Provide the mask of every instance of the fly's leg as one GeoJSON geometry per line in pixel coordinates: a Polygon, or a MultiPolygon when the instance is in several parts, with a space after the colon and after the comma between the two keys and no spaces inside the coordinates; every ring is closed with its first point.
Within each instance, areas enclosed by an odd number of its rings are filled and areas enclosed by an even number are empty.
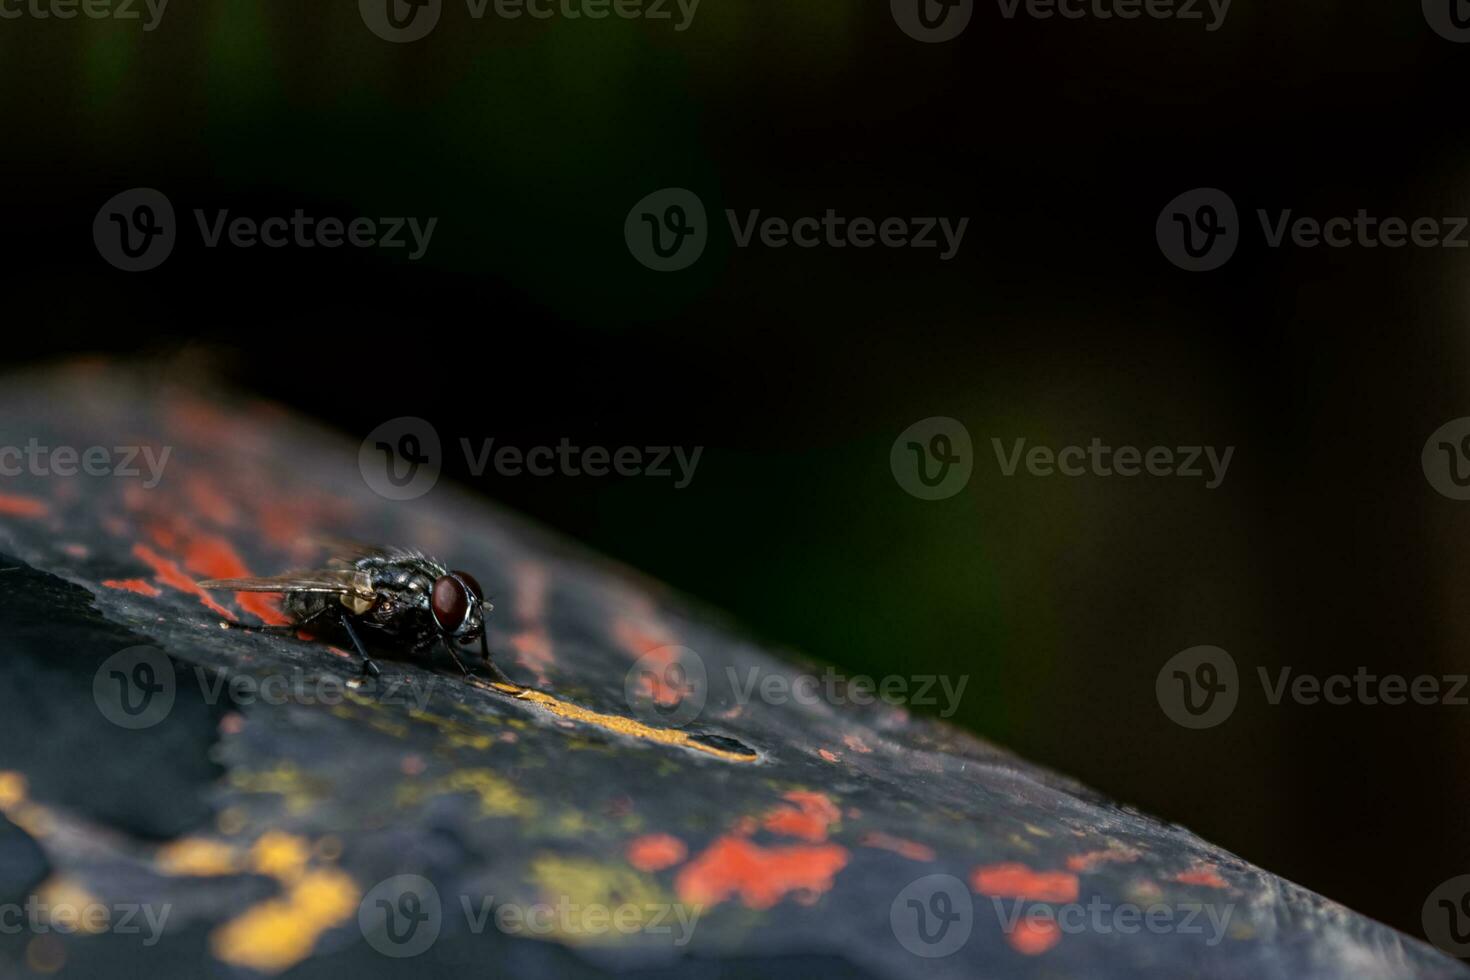
{"type": "Polygon", "coordinates": [[[343,611],[340,621],[353,643],[363,662],[363,674],[377,679],[381,673],[379,666],[371,658],[353,626],[347,614],[343,611]]]}
{"type": "Polygon", "coordinates": [[[490,673],[492,680],[510,686],[516,686],[498,667],[491,659],[489,650],[487,634],[482,632],[480,637],[481,645],[482,660],[486,668],[490,673]]]}
{"type": "Polygon", "coordinates": [[[443,646],[453,661],[460,669],[465,676],[471,676],[468,670],[459,659],[455,652],[453,645],[447,636],[442,636],[443,646]]]}

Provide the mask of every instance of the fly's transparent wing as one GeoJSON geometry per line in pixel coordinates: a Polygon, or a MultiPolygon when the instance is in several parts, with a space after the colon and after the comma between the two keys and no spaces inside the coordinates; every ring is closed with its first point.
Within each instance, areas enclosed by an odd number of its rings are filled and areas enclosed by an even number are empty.
{"type": "Polygon", "coordinates": [[[231,591],[289,593],[315,593],[352,596],[367,600],[376,598],[368,575],[352,568],[330,568],[287,573],[275,576],[205,580],[197,583],[203,589],[231,591]]]}

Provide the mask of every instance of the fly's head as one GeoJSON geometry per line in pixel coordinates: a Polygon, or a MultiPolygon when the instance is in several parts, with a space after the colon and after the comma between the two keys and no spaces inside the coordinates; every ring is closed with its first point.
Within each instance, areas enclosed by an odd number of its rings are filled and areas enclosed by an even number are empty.
{"type": "Polygon", "coordinates": [[[436,625],[445,636],[461,641],[472,640],[483,634],[486,616],[493,610],[493,605],[485,601],[483,591],[477,580],[466,572],[455,570],[438,577],[431,588],[430,607],[436,625]]]}

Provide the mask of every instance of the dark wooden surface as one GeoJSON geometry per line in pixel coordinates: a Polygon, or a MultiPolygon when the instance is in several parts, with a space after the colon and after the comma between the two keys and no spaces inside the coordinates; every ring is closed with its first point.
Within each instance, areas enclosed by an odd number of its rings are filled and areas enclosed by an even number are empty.
{"type": "Polygon", "coordinates": [[[158,942],[115,931],[0,933],[0,975],[125,976],[578,976],[614,970],[649,976],[1220,977],[1467,976],[1462,964],[1196,838],[953,728],[891,706],[740,702],[731,679],[822,670],[761,646],[715,614],[444,484],[414,502],[384,501],[361,478],[356,445],[269,406],[95,365],[10,381],[0,391],[0,445],[170,447],[162,480],[23,474],[0,483],[0,868],[0,902],[141,903],[170,910],[158,942]],[[383,687],[351,688],[355,665],[346,652],[300,638],[223,630],[221,620],[278,619],[271,602],[200,594],[189,583],[212,576],[273,573],[319,561],[324,536],[419,547],[475,574],[494,598],[490,645],[521,693],[462,678],[450,665],[387,661],[383,687]],[[359,922],[404,874],[430,881],[441,902],[436,941],[411,959],[384,955],[359,922]],[[137,647],[173,679],[172,707],[154,724],[133,731],[108,720],[108,658],[137,647]],[[478,924],[469,908],[638,908],[621,932],[584,913],[560,914],[543,933],[478,924]],[[1023,920],[1034,909],[1071,916],[1062,927],[1023,920]]]}

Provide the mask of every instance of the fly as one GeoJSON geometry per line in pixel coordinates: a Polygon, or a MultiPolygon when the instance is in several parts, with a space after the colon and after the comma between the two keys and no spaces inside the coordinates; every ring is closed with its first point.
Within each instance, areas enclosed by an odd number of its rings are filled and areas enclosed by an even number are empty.
{"type": "MultiPolygon", "coordinates": [[[[451,569],[419,552],[401,549],[353,546],[351,554],[330,559],[325,568],[286,573],[278,576],[208,580],[197,584],[210,590],[282,593],[283,609],[293,620],[287,631],[327,632],[339,628],[350,640],[362,661],[364,675],[376,678],[382,672],[363,643],[364,634],[423,658],[438,643],[467,677],[470,673],[456,653],[456,646],[479,639],[482,661],[494,680],[511,683],[491,661],[484,619],[493,609],[476,579],[467,572],[451,569]]],[[[274,627],[236,627],[265,632],[274,627]]]]}

